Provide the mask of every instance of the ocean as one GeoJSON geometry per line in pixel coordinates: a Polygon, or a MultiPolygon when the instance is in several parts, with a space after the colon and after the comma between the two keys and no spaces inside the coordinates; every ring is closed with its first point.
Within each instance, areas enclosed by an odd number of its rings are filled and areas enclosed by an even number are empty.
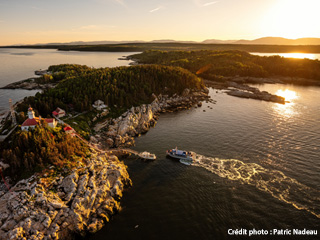
{"type": "MultiPolygon", "coordinates": [[[[156,126],[147,133],[136,139],[135,151],[148,151],[157,155],[157,160],[153,162],[144,162],[134,157],[124,159],[134,185],[125,192],[122,202],[122,211],[102,230],[88,239],[231,239],[235,236],[228,233],[232,230],[262,231],[267,231],[269,239],[276,239],[272,235],[275,228],[280,231],[287,229],[293,234],[293,229],[319,230],[320,218],[320,88],[275,84],[257,86],[262,90],[286,96],[290,103],[280,104],[249,99],[243,99],[229,96],[220,91],[210,89],[210,95],[217,103],[204,103],[202,107],[174,113],[161,114],[156,126]],[[177,147],[181,149],[195,152],[197,161],[194,165],[188,166],[165,157],[165,150],[177,147]]],[[[289,239],[317,239],[310,236],[298,237],[290,234],[289,239]]],[[[264,235],[260,235],[256,232],[255,238],[266,239],[264,235]]]]}

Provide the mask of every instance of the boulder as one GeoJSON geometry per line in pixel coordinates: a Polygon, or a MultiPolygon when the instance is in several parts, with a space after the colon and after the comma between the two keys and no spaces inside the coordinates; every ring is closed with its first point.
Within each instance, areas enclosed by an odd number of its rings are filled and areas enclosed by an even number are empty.
{"type": "Polygon", "coordinates": [[[112,147],[114,144],[114,140],[111,138],[107,138],[106,142],[109,147],[112,147]]]}
{"type": "Polygon", "coordinates": [[[181,95],[181,96],[185,97],[189,95],[190,91],[191,90],[187,88],[185,89],[184,90],[181,95]]]}

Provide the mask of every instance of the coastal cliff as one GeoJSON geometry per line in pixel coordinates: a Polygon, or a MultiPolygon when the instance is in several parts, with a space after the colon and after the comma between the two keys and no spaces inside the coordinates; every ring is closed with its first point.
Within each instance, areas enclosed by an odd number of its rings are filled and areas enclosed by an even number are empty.
{"type": "Polygon", "coordinates": [[[75,234],[84,235],[88,232],[93,233],[101,229],[110,218],[114,214],[120,209],[119,201],[122,196],[122,192],[125,187],[132,184],[125,165],[114,156],[110,156],[95,153],[89,158],[85,160],[84,166],[80,166],[64,177],[62,174],[52,178],[38,177],[35,175],[27,179],[20,181],[6,193],[0,197],[0,239],[69,239],[75,234]]]}
{"type": "Polygon", "coordinates": [[[182,93],[181,96],[176,94],[170,98],[168,95],[153,95],[154,101],[150,104],[144,104],[140,106],[130,108],[118,118],[114,119],[108,124],[102,124],[96,127],[95,129],[98,133],[91,139],[93,143],[105,144],[101,147],[115,148],[120,147],[128,147],[134,145],[134,137],[147,132],[150,128],[155,125],[158,118],[159,113],[170,112],[189,108],[198,104],[202,101],[209,98],[208,93],[208,89],[205,88],[200,90],[195,89],[191,90],[186,88],[182,93]]]}

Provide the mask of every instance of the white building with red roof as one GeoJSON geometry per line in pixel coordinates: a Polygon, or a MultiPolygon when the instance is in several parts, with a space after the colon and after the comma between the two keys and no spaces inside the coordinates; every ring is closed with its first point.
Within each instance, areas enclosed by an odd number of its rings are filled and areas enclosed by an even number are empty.
{"type": "Polygon", "coordinates": [[[28,131],[30,127],[31,128],[35,128],[35,127],[40,124],[41,120],[42,120],[46,121],[49,127],[55,128],[57,124],[57,122],[55,119],[51,118],[47,118],[35,117],[35,114],[32,108],[30,107],[29,106],[28,113],[28,117],[23,123],[21,126],[21,130],[25,130],[28,131]]]}
{"type": "Polygon", "coordinates": [[[71,134],[69,135],[73,136],[77,133],[76,132],[73,128],[68,125],[69,126],[64,127],[64,131],[68,134],[71,134]]]}
{"type": "Polygon", "coordinates": [[[58,106],[56,110],[52,112],[52,115],[58,118],[64,117],[66,114],[65,110],[64,110],[60,108],[58,106]]]}

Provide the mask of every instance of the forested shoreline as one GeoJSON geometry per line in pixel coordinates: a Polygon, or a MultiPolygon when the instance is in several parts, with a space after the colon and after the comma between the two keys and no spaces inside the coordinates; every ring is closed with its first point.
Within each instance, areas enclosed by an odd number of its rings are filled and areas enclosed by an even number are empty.
{"type": "Polygon", "coordinates": [[[58,107],[66,109],[73,109],[78,112],[89,111],[93,109],[92,104],[97,100],[101,100],[112,109],[126,109],[132,106],[137,106],[151,102],[153,93],[157,95],[162,94],[166,94],[170,95],[177,94],[181,94],[185,88],[196,89],[200,89],[204,87],[203,81],[187,70],[182,68],[176,67],[156,65],[133,66],[129,67],[103,68],[96,69],[81,65],[64,64],[52,66],[48,69],[53,75],[46,75],[37,81],[44,83],[58,83],[55,88],[47,89],[42,93],[38,93],[33,97],[25,98],[23,102],[18,107],[18,111],[26,111],[29,105],[33,106],[44,116],[51,115],[52,110],[58,107]]]}
{"type": "MultiPolygon", "coordinates": [[[[278,56],[263,57],[249,54],[249,53],[241,51],[212,51],[208,50],[198,51],[167,51],[151,50],[129,56],[129,59],[132,59],[141,64],[157,64],[181,67],[187,69],[191,72],[202,78],[215,81],[223,81],[224,77],[280,77],[287,77],[292,78],[292,82],[289,78],[288,83],[295,83],[294,78],[300,78],[311,79],[320,82],[320,60],[300,59],[286,58],[278,56]]],[[[298,84],[304,84],[301,80],[298,84]]]]}
{"type": "Polygon", "coordinates": [[[54,128],[47,127],[45,121],[42,121],[41,125],[37,126],[35,129],[27,131],[18,130],[10,137],[10,141],[5,141],[1,146],[0,150],[4,162],[10,165],[9,171],[14,180],[22,179],[31,175],[36,171],[41,171],[48,168],[49,165],[54,166],[55,171],[48,171],[52,174],[56,171],[68,171],[79,164],[85,156],[89,155],[89,150],[87,146],[77,138],[73,138],[68,134],[63,131],[61,126],[54,128]]]}

